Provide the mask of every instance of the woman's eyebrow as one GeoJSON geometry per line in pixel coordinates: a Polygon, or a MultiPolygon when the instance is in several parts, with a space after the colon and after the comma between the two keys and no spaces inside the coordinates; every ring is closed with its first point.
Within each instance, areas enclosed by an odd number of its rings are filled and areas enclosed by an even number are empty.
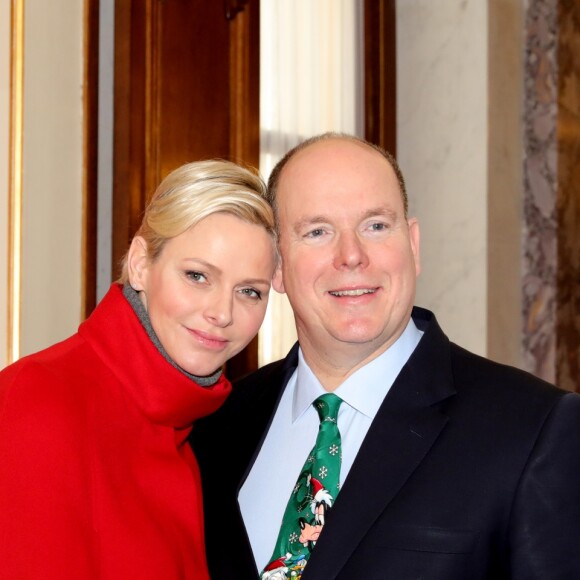
{"type": "Polygon", "coordinates": [[[270,286],[271,284],[271,280],[264,279],[260,278],[249,278],[251,279],[246,279],[240,282],[243,284],[254,285],[263,285],[270,286]]]}
{"type": "Polygon", "coordinates": [[[209,262],[201,258],[187,257],[182,259],[185,262],[191,262],[195,264],[195,265],[214,272],[221,272],[221,269],[209,262]]]}
{"type": "MultiPolygon", "coordinates": [[[[184,262],[193,262],[197,267],[201,267],[202,269],[211,271],[212,273],[220,275],[223,272],[220,268],[209,262],[203,259],[199,258],[184,258],[184,262]]],[[[248,278],[240,281],[240,284],[257,285],[263,285],[270,286],[272,281],[268,279],[258,278],[248,278]]]]}

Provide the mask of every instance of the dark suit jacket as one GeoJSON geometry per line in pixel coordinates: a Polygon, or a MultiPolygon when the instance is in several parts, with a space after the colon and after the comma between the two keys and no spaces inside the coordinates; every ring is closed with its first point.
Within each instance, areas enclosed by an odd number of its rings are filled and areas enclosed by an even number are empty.
{"type": "MultiPolygon", "coordinates": [[[[424,336],[387,395],[363,443],[303,575],[303,580],[358,579],[428,580],[511,579],[524,580],[580,579],[580,396],[559,390],[524,372],[488,361],[449,342],[430,311],[414,308],[413,317],[424,336]]],[[[203,474],[208,558],[213,580],[253,579],[258,577],[236,496],[260,448],[282,391],[297,364],[297,346],[286,358],[262,368],[237,384],[226,405],[216,414],[202,421],[194,431],[194,443],[203,474]]],[[[268,481],[264,481],[263,493],[268,494],[268,481]]],[[[256,513],[258,519],[269,515],[256,513]]]]}

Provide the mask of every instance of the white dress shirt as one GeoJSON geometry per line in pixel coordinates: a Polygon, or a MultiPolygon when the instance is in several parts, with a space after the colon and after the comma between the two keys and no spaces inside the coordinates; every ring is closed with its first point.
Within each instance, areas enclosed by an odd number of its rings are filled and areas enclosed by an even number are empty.
{"type": "MultiPolygon", "coordinates": [[[[312,404],[315,399],[326,392],[306,363],[300,349],[298,367],[288,382],[261,450],[239,494],[238,499],[258,570],[262,570],[270,561],[288,499],[308,455],[315,443],[319,426],[319,417],[312,404]]],[[[342,448],[342,459],[340,481],[342,487],[369,428],[382,402],[396,378],[421,339],[422,334],[411,319],[402,335],[389,349],[353,374],[334,391],[343,401],[338,413],[338,426],[341,434],[342,448]]]]}

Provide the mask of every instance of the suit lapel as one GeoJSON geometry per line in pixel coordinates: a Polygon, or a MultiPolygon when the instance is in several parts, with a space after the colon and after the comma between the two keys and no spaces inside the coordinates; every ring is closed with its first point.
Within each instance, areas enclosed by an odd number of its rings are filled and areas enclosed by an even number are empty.
{"type": "Polygon", "coordinates": [[[305,570],[303,578],[335,578],[367,532],[427,455],[429,451],[448,421],[448,417],[438,408],[437,403],[454,394],[450,369],[443,361],[449,361],[449,343],[433,319],[417,348],[399,375],[382,404],[368,432],[336,502],[328,517],[327,524],[305,570]]]}

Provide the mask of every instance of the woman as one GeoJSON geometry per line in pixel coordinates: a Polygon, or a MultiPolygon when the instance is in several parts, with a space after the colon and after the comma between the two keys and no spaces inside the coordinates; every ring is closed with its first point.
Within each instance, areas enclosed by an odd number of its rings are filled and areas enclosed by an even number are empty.
{"type": "Polygon", "coordinates": [[[124,261],[120,283],[115,283],[87,321],[67,340],[12,364],[0,373],[0,578],[22,579],[208,579],[204,548],[201,488],[197,464],[186,439],[195,420],[216,410],[228,395],[231,386],[220,370],[225,361],[243,349],[257,332],[264,316],[275,263],[274,223],[262,180],[250,171],[223,160],[187,164],[170,174],[156,190],[124,261]]]}

